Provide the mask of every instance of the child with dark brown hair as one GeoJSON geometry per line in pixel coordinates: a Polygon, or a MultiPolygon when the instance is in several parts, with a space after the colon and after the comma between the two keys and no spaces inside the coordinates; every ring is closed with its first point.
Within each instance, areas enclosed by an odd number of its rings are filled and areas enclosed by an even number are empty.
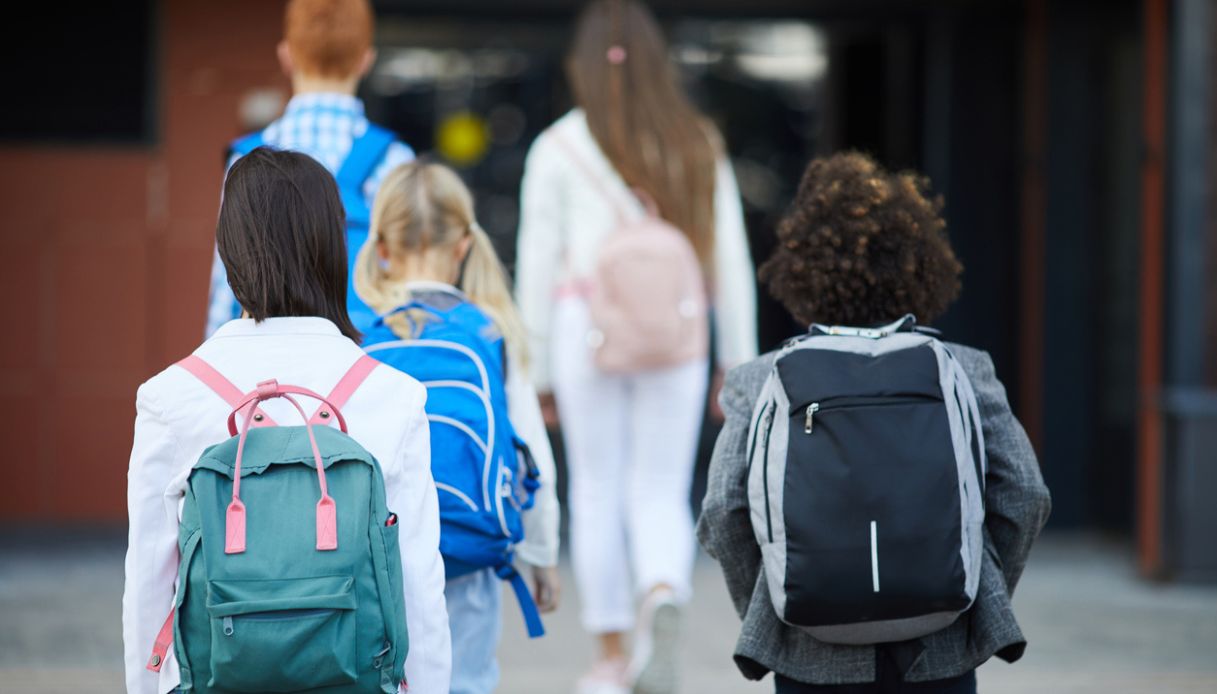
{"type": "MultiPolygon", "coordinates": [[[[748,443],[752,414],[776,360],[774,351],[729,372],[719,400],[727,419],[714,450],[698,533],[702,546],[720,563],[742,626],[734,657],[745,678],[758,679],[774,671],[777,692],[976,692],[975,669],[994,655],[1012,663],[1021,657],[1026,645],[1009,603],[1032,544],[1049,515],[1050,502],[1033,449],[1012,411],[988,353],[948,342],[943,346],[962,368],[974,391],[988,464],[983,476],[983,546],[978,585],[972,605],[948,626],[918,638],[868,645],[829,644],[780,619],[763,567],[761,545],[750,515],[748,443]]],[[[959,294],[962,268],[946,238],[941,199],[929,196],[927,179],[912,173],[889,173],[864,154],[844,153],[811,162],[790,209],[778,227],[778,248],[760,270],[760,278],[798,321],[810,325],[875,327],[892,324],[911,314],[924,325],[939,317],[959,294]]],[[[872,522],[871,553],[875,550],[872,522]]]]}
{"type": "MultiPolygon", "coordinates": [[[[183,622],[165,619],[185,603],[179,616],[191,614],[184,596],[200,563],[179,565],[179,527],[192,473],[205,450],[231,439],[228,417],[246,411],[246,427],[255,416],[290,425],[298,415],[289,403],[277,399],[260,405],[259,416],[245,410],[247,398],[275,381],[318,393],[334,393],[364,354],[347,311],[347,259],[341,197],[332,177],[323,166],[305,154],[260,147],[240,159],[228,172],[216,232],[218,254],[244,317],[228,321],[186,359],[163,370],[139,387],[128,477],[129,538],[122,612],[126,689],[129,694],[216,690],[208,683],[217,661],[184,663],[178,657],[183,622]]],[[[292,669],[293,662],[263,658],[258,641],[239,641],[240,662],[222,662],[230,672],[260,668],[280,685],[274,692],[295,689],[290,682],[351,682],[380,668],[381,658],[402,659],[410,693],[447,694],[453,657],[445,600],[437,490],[432,474],[425,387],[407,375],[382,365],[367,372],[361,383],[348,392],[337,421],[375,460],[383,477],[384,502],[393,512],[391,525],[401,527],[400,567],[387,568],[393,554],[377,534],[386,564],[385,575],[401,580],[405,623],[385,630],[385,649],[379,653],[356,643],[354,622],[311,621],[320,610],[290,609],[292,602],[262,608],[265,627],[340,638],[345,655],[309,668],[292,669]],[[294,679],[284,683],[285,667],[294,679]]],[[[239,548],[231,552],[241,572],[252,565],[239,562],[256,554],[252,535],[249,555],[239,548]]],[[[339,527],[354,527],[355,515],[349,509],[335,521],[339,527]]],[[[285,526],[311,517],[311,506],[300,516],[279,518],[285,526]]],[[[330,460],[331,475],[344,475],[340,461],[330,460]]],[[[397,691],[396,682],[385,678],[378,690],[397,691]]],[[[330,564],[316,552],[323,573],[336,565],[330,564]]],[[[283,539],[263,536],[264,548],[283,539]]],[[[273,516],[280,511],[264,505],[261,512],[273,516]]],[[[365,485],[364,508],[374,495],[365,485]]],[[[208,624],[206,612],[190,618],[208,624]]],[[[394,617],[386,608],[384,623],[394,617]]],[[[246,480],[244,490],[259,483],[246,480]]]]}

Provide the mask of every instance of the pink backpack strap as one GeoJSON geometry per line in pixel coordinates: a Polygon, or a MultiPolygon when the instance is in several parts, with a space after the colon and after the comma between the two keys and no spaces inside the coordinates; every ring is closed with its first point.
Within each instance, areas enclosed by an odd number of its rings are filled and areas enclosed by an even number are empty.
{"type": "MultiPolygon", "coordinates": [[[[243,392],[202,358],[192,354],[176,363],[177,365],[186,370],[207,386],[232,407],[236,407],[241,404],[245,397],[243,392]]],[[[256,417],[253,426],[270,426],[274,424],[273,420],[264,412],[259,409],[255,415],[261,415],[260,419],[256,417]]]]}
{"type": "Polygon", "coordinates": [[[572,142],[559,130],[555,129],[552,133],[554,140],[565,152],[568,158],[583,174],[613,209],[619,225],[627,219],[627,211],[619,204],[620,200],[609,187],[603,177],[595,171],[585,157],[580,154],[572,142]]]}
{"type": "Polygon", "coordinates": [[[158,633],[154,645],[152,653],[146,667],[149,671],[158,672],[161,670],[169,648],[173,640],[173,631],[175,610],[170,610],[169,615],[158,633]]]}
{"type": "Polygon", "coordinates": [[[380,365],[379,361],[367,355],[363,355],[359,358],[339,381],[333,389],[327,398],[323,399],[321,404],[310,420],[310,424],[323,424],[330,421],[331,409],[337,411],[344,407],[355,391],[360,387],[375,368],[380,365]]]}

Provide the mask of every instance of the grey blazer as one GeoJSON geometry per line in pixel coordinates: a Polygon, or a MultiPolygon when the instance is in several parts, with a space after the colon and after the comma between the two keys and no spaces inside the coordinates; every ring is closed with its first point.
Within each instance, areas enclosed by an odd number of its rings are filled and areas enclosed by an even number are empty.
{"type": "MultiPolygon", "coordinates": [[[[994,655],[1012,663],[1021,657],[1027,645],[1011,609],[1011,596],[1024,567],[1031,546],[1050,513],[1050,498],[1028,438],[1009,408],[1005,391],[986,352],[952,344],[950,348],[972,381],[981,415],[989,468],[986,477],[985,549],[978,593],[972,608],[950,626],[903,647],[907,681],[937,680],[966,674],[994,655]]],[[[845,684],[875,681],[875,646],[839,646],[821,642],[778,620],[767,589],[758,545],[750,522],[747,494],[746,440],[751,413],[775,357],[771,352],[728,372],[719,400],[727,419],[714,447],[707,489],[697,530],[702,547],[720,563],[732,601],[743,623],[734,654],[737,667],[748,679],[761,679],[769,670],[797,681],[812,684],[845,684]]]]}

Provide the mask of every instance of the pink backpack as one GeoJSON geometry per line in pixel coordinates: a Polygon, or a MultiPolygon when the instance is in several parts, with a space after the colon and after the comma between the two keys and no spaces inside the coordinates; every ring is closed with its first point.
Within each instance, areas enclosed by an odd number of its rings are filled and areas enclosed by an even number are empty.
{"type": "Polygon", "coordinates": [[[607,184],[579,154],[574,146],[559,133],[556,138],[574,162],[614,209],[617,225],[601,246],[588,293],[588,303],[595,330],[588,340],[595,349],[595,363],[600,370],[612,373],[629,373],[678,365],[706,356],[708,348],[707,292],[699,260],[692,245],[685,234],[659,216],[657,206],[649,194],[639,189],[632,191],[644,205],[645,213],[640,217],[624,206],[607,184]]]}

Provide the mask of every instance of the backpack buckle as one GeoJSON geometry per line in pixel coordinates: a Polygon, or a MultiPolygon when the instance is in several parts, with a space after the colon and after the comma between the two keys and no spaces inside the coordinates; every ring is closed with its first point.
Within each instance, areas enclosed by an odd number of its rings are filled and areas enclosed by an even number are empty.
{"type": "Polygon", "coordinates": [[[386,641],[382,650],[373,656],[373,668],[378,669],[382,666],[383,658],[388,654],[392,647],[391,642],[386,641]]]}

